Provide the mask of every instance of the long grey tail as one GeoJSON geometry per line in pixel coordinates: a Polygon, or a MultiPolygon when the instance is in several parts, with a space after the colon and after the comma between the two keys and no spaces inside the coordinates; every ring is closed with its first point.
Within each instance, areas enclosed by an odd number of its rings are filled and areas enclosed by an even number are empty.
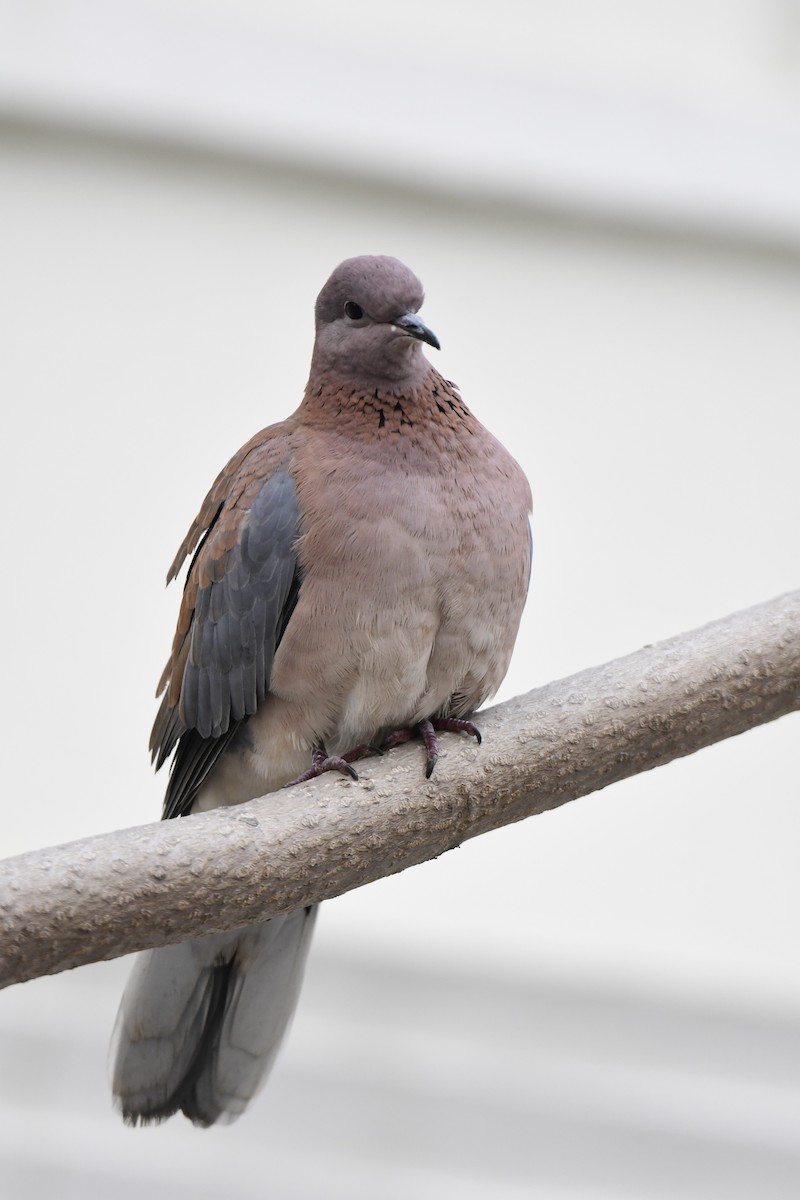
{"type": "Polygon", "coordinates": [[[180,1110],[198,1126],[235,1121],[264,1082],[291,1020],[298,996],[317,910],[308,907],[252,927],[145,952],[138,956],[123,996],[112,1041],[114,1098],[127,1124],[161,1121],[180,1110]]]}

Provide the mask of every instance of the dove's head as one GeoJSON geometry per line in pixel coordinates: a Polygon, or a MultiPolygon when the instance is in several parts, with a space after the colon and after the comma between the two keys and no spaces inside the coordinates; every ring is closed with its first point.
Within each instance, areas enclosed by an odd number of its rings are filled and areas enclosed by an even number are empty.
{"type": "Polygon", "coordinates": [[[396,386],[418,383],[430,368],[422,352],[422,342],[439,349],[438,338],[417,315],[425,296],[420,281],[402,262],[390,256],[362,256],[346,260],[337,267],[319,294],[315,309],[316,334],[312,372],[333,375],[362,386],[396,386]]]}

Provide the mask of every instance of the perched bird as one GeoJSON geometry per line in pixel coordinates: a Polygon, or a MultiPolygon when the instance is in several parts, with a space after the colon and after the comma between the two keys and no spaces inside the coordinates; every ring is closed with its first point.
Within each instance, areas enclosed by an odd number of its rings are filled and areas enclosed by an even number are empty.
{"type": "MultiPolygon", "coordinates": [[[[428,775],[433,769],[441,730],[480,735],[468,718],[498,687],[506,673],[524,604],[530,569],[530,490],[520,466],[467,409],[456,387],[440,375],[422,353],[423,342],[438,349],[438,339],[418,315],[424,292],[415,274],[393,257],[369,256],[346,260],[334,271],[316,301],[316,338],[305,396],[293,416],[256,434],[229,462],[212,486],[170,569],[168,583],[193,551],[150,746],[158,769],[174,754],[164,805],[165,819],[238,803],[333,769],[356,775],[351,763],[378,747],[420,736],[426,746],[428,775]]],[[[311,907],[250,927],[140,954],[123,997],[115,1031],[114,1096],[126,1122],[158,1121],[180,1110],[199,1126],[238,1117],[267,1075],[296,1003],[315,915],[311,907]]]]}

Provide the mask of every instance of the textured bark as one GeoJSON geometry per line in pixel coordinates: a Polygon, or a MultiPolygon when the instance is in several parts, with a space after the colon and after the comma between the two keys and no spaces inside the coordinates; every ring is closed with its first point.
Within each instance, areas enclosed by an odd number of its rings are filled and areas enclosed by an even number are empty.
{"type": "Polygon", "coordinates": [[[359,764],[359,782],[332,775],[234,808],[133,828],[19,856],[0,863],[0,986],[145,948],[243,925],[337,895],[436,856],[471,837],[552,808],[800,708],[800,590],[539,689],[480,714],[483,746],[453,735],[442,735],[443,752],[432,780],[424,780],[422,747],[413,743],[359,764]]]}

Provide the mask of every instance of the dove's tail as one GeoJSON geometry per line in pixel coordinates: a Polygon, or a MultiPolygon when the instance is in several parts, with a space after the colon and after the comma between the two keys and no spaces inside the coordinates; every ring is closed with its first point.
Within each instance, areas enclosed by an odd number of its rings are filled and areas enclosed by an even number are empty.
{"type": "Polygon", "coordinates": [[[249,928],[144,952],[138,957],[123,996],[112,1041],[114,1098],[127,1124],[158,1122],[180,1110],[198,1126],[231,1121],[240,1115],[261,1085],[273,1063],[292,1016],[300,987],[316,911],[309,907],[249,928]]]}

